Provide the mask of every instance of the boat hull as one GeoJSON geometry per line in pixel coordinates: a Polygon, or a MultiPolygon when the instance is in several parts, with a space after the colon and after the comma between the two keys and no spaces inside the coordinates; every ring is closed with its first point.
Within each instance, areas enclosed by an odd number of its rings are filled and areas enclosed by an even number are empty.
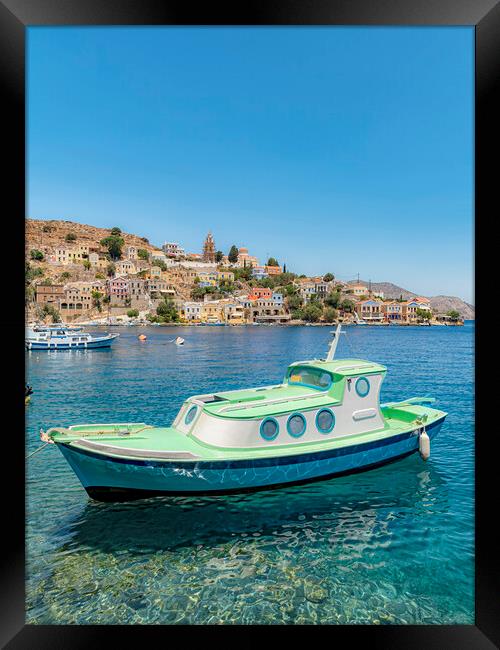
{"type": "MultiPolygon", "coordinates": [[[[417,429],[376,441],[315,452],[276,457],[230,460],[182,461],[164,461],[129,459],[105,456],[62,443],[58,446],[91,498],[103,501],[123,501],[159,495],[204,495],[252,491],[308,482],[363,471],[398,460],[418,451],[419,441],[417,429]]],[[[426,428],[430,440],[436,436],[444,420],[444,416],[426,428]]]]}
{"type": "Polygon", "coordinates": [[[106,348],[111,346],[117,337],[113,336],[112,338],[101,339],[85,342],[70,343],[42,341],[26,341],[26,348],[29,350],[45,350],[49,351],[58,350],[81,350],[102,348],[106,348]]]}

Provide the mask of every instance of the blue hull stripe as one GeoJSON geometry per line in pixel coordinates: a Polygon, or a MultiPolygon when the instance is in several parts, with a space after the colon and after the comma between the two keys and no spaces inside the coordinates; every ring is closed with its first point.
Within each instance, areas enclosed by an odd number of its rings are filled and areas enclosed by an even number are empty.
{"type": "MultiPolygon", "coordinates": [[[[271,467],[300,464],[362,453],[378,448],[384,447],[413,437],[415,429],[408,432],[380,440],[339,448],[335,448],[318,452],[298,454],[293,456],[286,456],[240,460],[194,461],[163,461],[128,459],[98,454],[72,446],[66,443],[57,443],[66,448],[69,452],[91,457],[95,460],[104,460],[115,463],[138,466],[170,468],[175,469],[189,469],[195,466],[201,469],[212,470],[241,469],[271,467]]],[[[430,434],[433,429],[440,426],[446,417],[444,416],[425,428],[430,434]]]]}

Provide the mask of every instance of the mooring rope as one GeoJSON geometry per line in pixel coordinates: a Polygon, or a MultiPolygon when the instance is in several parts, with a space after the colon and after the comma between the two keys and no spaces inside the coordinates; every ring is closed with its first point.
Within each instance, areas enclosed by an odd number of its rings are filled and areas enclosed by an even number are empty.
{"type": "Polygon", "coordinates": [[[44,448],[49,444],[51,443],[47,442],[45,443],[39,447],[34,451],[26,456],[25,459],[26,460],[28,459],[40,451],[44,448]]]}

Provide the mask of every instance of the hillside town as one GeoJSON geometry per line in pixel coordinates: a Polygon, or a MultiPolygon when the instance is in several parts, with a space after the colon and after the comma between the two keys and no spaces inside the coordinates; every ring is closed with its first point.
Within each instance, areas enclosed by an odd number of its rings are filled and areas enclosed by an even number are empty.
{"type": "Polygon", "coordinates": [[[458,312],[434,313],[429,299],[421,296],[395,298],[358,281],[340,281],[332,272],[316,277],[298,276],[273,256],[262,262],[245,247],[233,245],[227,253],[218,250],[212,232],[207,234],[198,252],[187,252],[178,242],[166,241],[161,247],[152,245],[147,239],[124,233],[119,227],[106,230],[63,221],[29,220],[26,225],[26,309],[28,321],[103,324],[175,323],[216,325],[277,324],[281,325],[347,323],[390,325],[464,324],[458,312]]]}

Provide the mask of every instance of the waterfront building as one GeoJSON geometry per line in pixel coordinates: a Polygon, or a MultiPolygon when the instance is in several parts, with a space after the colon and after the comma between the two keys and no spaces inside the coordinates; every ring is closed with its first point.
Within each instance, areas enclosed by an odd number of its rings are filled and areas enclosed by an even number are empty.
{"type": "Polygon", "coordinates": [[[381,322],[384,318],[383,309],[383,305],[382,301],[369,299],[357,302],[355,306],[356,311],[362,320],[369,322],[381,322]]]}
{"type": "Polygon", "coordinates": [[[129,282],[128,278],[121,276],[116,276],[107,280],[106,284],[107,292],[111,299],[126,300],[129,296],[129,282]]]}
{"type": "Polygon", "coordinates": [[[236,302],[230,302],[223,305],[224,321],[229,324],[236,325],[244,324],[246,322],[244,308],[240,303],[236,302]]]}
{"type": "Polygon", "coordinates": [[[215,262],[215,258],[216,252],[214,239],[210,231],[205,240],[203,247],[203,261],[208,262],[215,262]]]}
{"type": "Polygon", "coordinates": [[[403,303],[395,301],[382,303],[382,312],[384,316],[384,320],[391,322],[399,322],[403,320],[403,303]]]}
{"type": "Polygon", "coordinates": [[[403,303],[403,319],[409,322],[415,322],[418,318],[417,314],[417,310],[420,309],[430,312],[431,310],[430,301],[426,298],[419,297],[415,297],[403,303]]]}
{"type": "Polygon", "coordinates": [[[201,303],[200,317],[203,322],[212,323],[223,322],[223,311],[220,300],[210,301],[207,300],[201,303]]]}
{"type": "Polygon", "coordinates": [[[39,284],[40,285],[36,285],[36,297],[35,299],[37,304],[47,304],[55,306],[59,306],[59,302],[64,296],[64,285],[52,285],[48,286],[39,284]]]}
{"type": "Polygon", "coordinates": [[[60,298],[59,304],[60,310],[65,312],[87,310],[93,307],[93,301],[92,292],[95,290],[102,290],[102,284],[96,281],[92,282],[79,281],[66,284],[64,287],[64,296],[60,298]]]}
{"type": "Polygon", "coordinates": [[[291,318],[290,314],[286,313],[282,307],[278,307],[271,299],[256,299],[251,306],[251,316],[254,322],[262,322],[273,323],[277,322],[284,323],[290,320],[291,318]]]}
{"type": "Polygon", "coordinates": [[[186,321],[195,321],[199,322],[201,319],[201,314],[203,303],[197,302],[185,302],[182,307],[181,311],[186,321]]]}

